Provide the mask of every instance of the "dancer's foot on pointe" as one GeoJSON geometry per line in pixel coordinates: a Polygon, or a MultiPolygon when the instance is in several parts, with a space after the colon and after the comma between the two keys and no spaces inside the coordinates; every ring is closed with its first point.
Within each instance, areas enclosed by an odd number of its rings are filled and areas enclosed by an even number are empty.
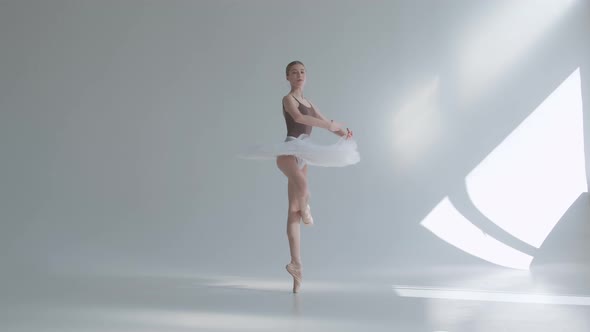
{"type": "Polygon", "coordinates": [[[293,279],[293,293],[298,293],[302,282],[302,268],[300,264],[294,263],[290,263],[286,265],[286,269],[288,273],[292,275],[293,279]]]}

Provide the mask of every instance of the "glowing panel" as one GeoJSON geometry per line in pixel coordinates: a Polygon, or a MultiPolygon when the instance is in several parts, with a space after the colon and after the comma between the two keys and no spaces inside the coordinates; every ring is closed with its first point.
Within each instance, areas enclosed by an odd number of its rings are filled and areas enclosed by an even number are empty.
{"type": "Polygon", "coordinates": [[[424,227],[428,229],[441,239],[470,254],[496,264],[503,266],[519,269],[528,269],[533,258],[530,256],[504,244],[489,236],[476,227],[463,216],[452,204],[446,196],[426,217],[421,223],[424,227]]]}
{"type": "Polygon", "coordinates": [[[512,235],[533,246],[539,248],[556,224],[571,205],[587,188],[585,169],[582,105],[580,85],[580,74],[578,69],[558,88],[466,177],[467,192],[473,203],[487,218],[512,235]]]}

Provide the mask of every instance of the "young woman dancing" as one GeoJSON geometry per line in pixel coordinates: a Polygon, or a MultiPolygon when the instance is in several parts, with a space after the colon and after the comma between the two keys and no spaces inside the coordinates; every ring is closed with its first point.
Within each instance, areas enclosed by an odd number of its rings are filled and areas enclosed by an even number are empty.
{"type": "Polygon", "coordinates": [[[288,202],[287,233],[289,244],[291,259],[290,263],[286,265],[286,269],[293,278],[293,292],[298,293],[302,282],[302,262],[300,252],[300,220],[306,225],[313,225],[313,218],[311,214],[309,203],[310,194],[308,190],[307,179],[307,165],[334,167],[340,167],[358,163],[360,159],[356,143],[352,138],[354,133],[350,130],[342,128],[343,124],[326,118],[303,94],[303,90],[306,80],[306,72],[304,64],[299,61],[293,61],[286,66],[286,78],[291,87],[290,92],[282,100],[284,117],[286,122],[287,136],[284,142],[280,144],[259,146],[247,153],[244,157],[256,159],[276,158],[276,164],[288,180],[288,202]],[[312,127],[318,127],[326,129],[341,137],[336,144],[329,145],[320,145],[313,143],[310,139],[312,127]]]}

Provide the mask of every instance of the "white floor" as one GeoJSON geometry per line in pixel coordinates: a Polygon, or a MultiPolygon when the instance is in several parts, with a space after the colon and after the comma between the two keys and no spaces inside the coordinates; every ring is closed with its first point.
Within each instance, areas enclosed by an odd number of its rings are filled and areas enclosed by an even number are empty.
{"type": "Polygon", "coordinates": [[[419,271],[360,271],[354,277],[310,280],[306,279],[300,294],[291,294],[288,274],[277,273],[273,278],[259,277],[202,275],[198,276],[130,276],[54,276],[30,275],[3,284],[0,302],[0,332],[23,331],[31,332],[50,331],[71,332],[144,331],[164,332],[197,331],[419,331],[425,332],[446,331],[450,332],[551,331],[590,332],[590,268],[586,265],[546,266],[529,272],[497,268],[432,268],[419,271]]]}

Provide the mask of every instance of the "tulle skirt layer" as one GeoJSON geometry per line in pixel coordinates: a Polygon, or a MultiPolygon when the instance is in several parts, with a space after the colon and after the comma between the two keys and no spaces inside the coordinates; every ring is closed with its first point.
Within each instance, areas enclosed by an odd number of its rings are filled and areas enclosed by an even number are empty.
{"type": "Polygon", "coordinates": [[[238,156],[245,159],[257,159],[261,160],[268,159],[274,159],[278,156],[283,155],[292,155],[296,157],[301,168],[306,164],[315,166],[332,167],[342,167],[355,164],[360,161],[360,156],[357,149],[357,144],[352,138],[346,139],[341,137],[335,144],[323,145],[314,143],[308,135],[303,134],[296,138],[289,135],[284,142],[272,144],[263,144],[252,146],[238,156]]]}

